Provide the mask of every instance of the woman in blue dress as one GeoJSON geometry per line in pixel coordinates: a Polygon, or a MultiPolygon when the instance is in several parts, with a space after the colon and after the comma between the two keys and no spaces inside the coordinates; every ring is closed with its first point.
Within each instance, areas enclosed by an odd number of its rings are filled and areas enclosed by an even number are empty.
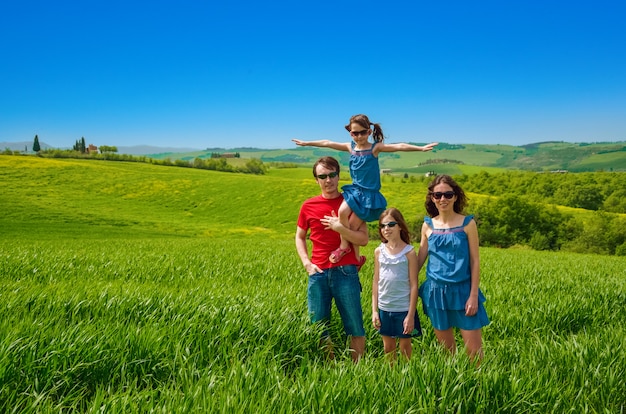
{"type": "Polygon", "coordinates": [[[425,205],[428,214],[422,225],[420,247],[418,253],[418,266],[420,270],[427,258],[426,279],[419,289],[419,293],[425,313],[430,320],[438,341],[453,353],[457,350],[453,328],[459,328],[468,356],[479,363],[483,356],[481,327],[490,324],[484,305],[485,298],[479,287],[480,274],[479,241],[476,223],[472,215],[467,216],[463,214],[467,199],[461,187],[449,175],[439,175],[429,185],[425,205]]]}
{"type": "MultiPolygon", "coordinates": [[[[300,146],[312,146],[329,148],[350,153],[349,169],[353,184],[343,186],[342,191],[344,199],[338,213],[340,221],[344,226],[353,229],[359,228],[362,223],[376,221],[387,206],[386,200],[380,192],[381,184],[378,157],[379,153],[384,152],[415,151],[430,151],[438,143],[431,143],[424,146],[418,146],[405,143],[389,144],[383,143],[384,137],[380,124],[371,122],[366,115],[360,114],[351,117],[349,122],[345,127],[352,137],[352,142],[340,143],[327,140],[311,141],[291,140],[300,146]],[[368,142],[371,134],[373,138],[373,143],[368,142]]],[[[350,244],[342,238],[341,245],[330,254],[329,259],[332,264],[340,261],[343,256],[351,251],[350,244]]],[[[360,258],[360,264],[364,264],[365,256],[359,256],[358,251],[354,253],[360,258]]]]}

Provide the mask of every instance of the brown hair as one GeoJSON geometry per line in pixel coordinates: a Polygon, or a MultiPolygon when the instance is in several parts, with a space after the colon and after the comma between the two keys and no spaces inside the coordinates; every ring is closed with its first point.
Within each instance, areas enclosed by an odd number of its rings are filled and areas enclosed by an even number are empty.
{"type": "Polygon", "coordinates": [[[358,114],[351,117],[349,123],[344,127],[349,133],[351,130],[351,124],[355,123],[359,125],[364,128],[369,129],[372,127],[373,131],[372,136],[375,142],[382,142],[384,138],[383,132],[380,124],[376,123],[372,123],[366,115],[362,114],[358,114]]]}
{"type": "Polygon", "coordinates": [[[429,216],[431,217],[435,217],[440,214],[432,198],[434,187],[442,183],[447,184],[452,188],[456,196],[456,199],[453,206],[454,211],[459,214],[462,214],[467,202],[467,198],[462,188],[448,175],[443,174],[435,177],[435,179],[428,185],[428,193],[426,196],[425,207],[429,216]]]}
{"type": "MultiPolygon", "coordinates": [[[[398,224],[400,228],[400,237],[405,243],[410,244],[410,235],[408,227],[406,222],[401,212],[397,208],[391,207],[382,212],[379,218],[379,224],[383,218],[387,216],[391,216],[398,224]]],[[[379,234],[382,242],[387,244],[388,240],[382,235],[382,230],[379,225],[379,234]]]]}
{"type": "Polygon", "coordinates": [[[316,169],[318,165],[321,165],[327,169],[332,170],[334,169],[338,174],[340,171],[340,167],[339,163],[335,158],[328,156],[324,156],[317,160],[313,166],[313,176],[317,178],[316,169]]]}

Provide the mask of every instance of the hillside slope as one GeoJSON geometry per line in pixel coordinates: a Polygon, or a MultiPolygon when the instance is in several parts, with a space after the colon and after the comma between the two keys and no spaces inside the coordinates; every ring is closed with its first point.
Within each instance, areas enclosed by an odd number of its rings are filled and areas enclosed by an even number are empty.
{"type": "MultiPolygon", "coordinates": [[[[38,238],[68,237],[72,238],[133,237],[219,237],[225,235],[263,233],[270,237],[293,237],[298,212],[302,201],[319,193],[319,189],[308,168],[273,169],[266,175],[237,174],[187,168],[158,166],[154,164],[76,159],[53,159],[30,156],[14,156],[0,155],[0,178],[2,182],[2,194],[0,198],[0,221],[1,237],[9,237],[13,234],[38,238]]],[[[423,214],[424,183],[414,182],[384,182],[385,193],[390,204],[402,208],[413,217],[423,214]]],[[[342,175],[341,185],[349,183],[349,176],[342,175]]]]}
{"type": "MultiPolygon", "coordinates": [[[[485,145],[469,144],[457,145],[441,143],[431,152],[425,153],[419,152],[385,153],[380,155],[380,166],[384,169],[391,169],[397,172],[422,173],[434,170],[451,174],[460,173],[458,166],[463,165],[535,171],[568,170],[573,172],[594,171],[626,171],[626,142],[590,143],[545,142],[521,146],[501,145],[485,145]]],[[[349,154],[327,149],[310,147],[300,147],[287,149],[272,149],[242,148],[228,149],[212,148],[204,151],[186,152],[164,152],[148,156],[158,159],[170,158],[192,160],[197,157],[208,158],[217,153],[236,152],[243,158],[258,158],[265,162],[277,162],[303,164],[312,164],[319,156],[330,155],[337,157],[344,165],[348,164],[349,154]]]]}

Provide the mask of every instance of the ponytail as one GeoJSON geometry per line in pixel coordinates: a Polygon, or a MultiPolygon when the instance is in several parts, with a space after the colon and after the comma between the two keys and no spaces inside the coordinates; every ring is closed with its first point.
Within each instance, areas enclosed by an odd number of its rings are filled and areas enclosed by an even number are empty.
{"type": "Polygon", "coordinates": [[[383,131],[379,123],[371,123],[369,124],[373,126],[373,132],[372,136],[375,142],[382,142],[384,139],[383,131]]]}

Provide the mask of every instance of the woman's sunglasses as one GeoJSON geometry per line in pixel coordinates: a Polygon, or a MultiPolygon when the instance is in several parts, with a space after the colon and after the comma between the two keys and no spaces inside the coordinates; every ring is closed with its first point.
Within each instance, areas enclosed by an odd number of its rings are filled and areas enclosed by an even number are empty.
{"type": "Polygon", "coordinates": [[[380,223],[379,226],[380,229],[384,229],[386,227],[392,228],[396,226],[398,223],[394,221],[390,221],[392,222],[384,223],[380,223]]]}
{"type": "Polygon", "coordinates": [[[319,174],[315,177],[324,180],[329,177],[331,178],[335,178],[338,174],[338,172],[332,172],[328,174],[319,174]]]}
{"type": "Polygon", "coordinates": [[[438,200],[444,197],[447,199],[452,199],[455,195],[456,194],[452,191],[448,191],[444,192],[434,192],[431,194],[433,198],[437,199],[438,200]]]}

